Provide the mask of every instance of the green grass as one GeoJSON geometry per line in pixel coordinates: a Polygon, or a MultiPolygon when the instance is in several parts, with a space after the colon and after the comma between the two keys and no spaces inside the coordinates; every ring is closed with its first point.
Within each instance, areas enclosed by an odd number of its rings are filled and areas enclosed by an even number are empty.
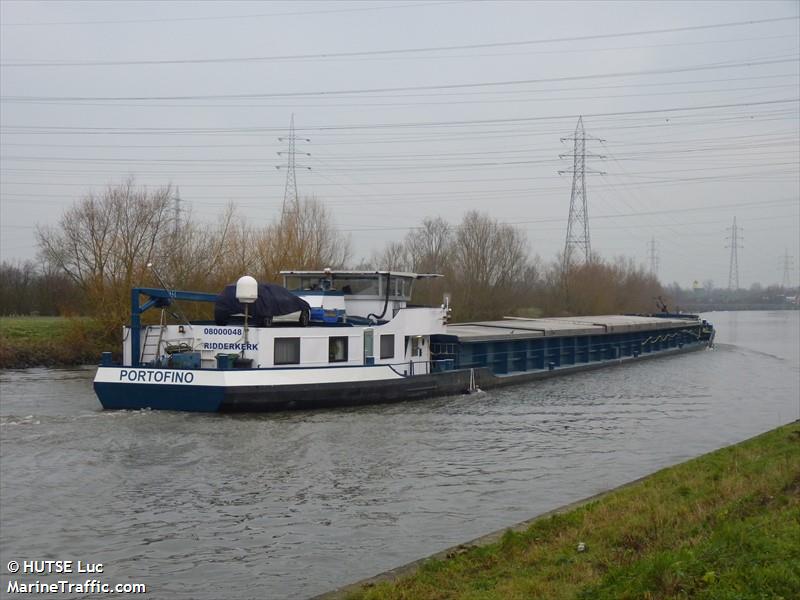
{"type": "Polygon", "coordinates": [[[0,317],[0,368],[20,368],[36,366],[63,366],[93,363],[97,363],[103,350],[119,351],[120,343],[116,338],[118,329],[112,329],[96,320],[85,317],[66,318],[62,317],[24,317],[0,317]]]}
{"type": "Polygon", "coordinates": [[[794,423],[750,440],[657,473],[643,481],[567,513],[541,519],[519,534],[508,531],[498,543],[471,549],[444,560],[430,560],[411,576],[365,588],[346,596],[352,600],[417,599],[517,599],[642,600],[699,598],[711,600],[800,599],[800,423],[794,423]],[[579,541],[587,544],[584,552],[576,551],[579,541]]]}
{"type": "MultiPolygon", "coordinates": [[[[14,317],[0,317],[0,335],[10,340],[16,340],[28,342],[41,341],[64,335],[68,330],[73,319],[50,316],[43,317],[37,316],[16,316],[14,317]]],[[[77,320],[87,321],[87,318],[77,318],[77,320]]]]}

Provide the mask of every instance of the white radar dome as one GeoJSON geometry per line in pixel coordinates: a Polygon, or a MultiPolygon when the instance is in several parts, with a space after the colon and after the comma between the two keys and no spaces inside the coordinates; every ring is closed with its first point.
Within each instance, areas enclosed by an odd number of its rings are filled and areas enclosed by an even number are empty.
{"type": "Polygon", "coordinates": [[[258,283],[254,277],[245,275],[238,279],[236,285],[236,297],[239,302],[244,303],[254,303],[258,297],[258,283]]]}

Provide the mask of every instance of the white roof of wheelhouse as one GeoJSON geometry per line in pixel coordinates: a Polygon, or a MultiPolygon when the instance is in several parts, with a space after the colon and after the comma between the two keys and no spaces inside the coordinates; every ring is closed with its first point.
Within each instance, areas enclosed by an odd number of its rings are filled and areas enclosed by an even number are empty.
{"type": "Polygon", "coordinates": [[[358,278],[365,278],[377,275],[389,275],[393,277],[401,277],[419,279],[443,277],[441,274],[420,274],[409,272],[383,271],[336,270],[330,270],[296,271],[291,270],[279,272],[282,275],[313,276],[338,276],[358,278]]]}

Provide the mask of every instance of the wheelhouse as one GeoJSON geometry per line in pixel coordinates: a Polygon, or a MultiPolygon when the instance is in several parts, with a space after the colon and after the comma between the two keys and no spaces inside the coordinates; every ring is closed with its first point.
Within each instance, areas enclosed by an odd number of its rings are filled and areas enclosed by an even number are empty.
{"type": "Polygon", "coordinates": [[[312,319],[321,315],[332,319],[330,311],[336,311],[337,318],[347,315],[349,322],[356,322],[360,319],[375,321],[389,321],[402,309],[406,308],[411,300],[414,284],[417,280],[441,277],[437,274],[420,274],[408,272],[380,271],[335,271],[327,269],[319,271],[283,271],[284,287],[308,302],[312,308],[312,319]]]}

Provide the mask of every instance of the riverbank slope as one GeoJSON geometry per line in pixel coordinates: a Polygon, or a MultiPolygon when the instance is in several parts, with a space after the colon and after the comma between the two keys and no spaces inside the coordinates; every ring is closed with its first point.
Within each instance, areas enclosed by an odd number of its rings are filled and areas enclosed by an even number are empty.
{"type": "Polygon", "coordinates": [[[747,441],[661,471],[569,511],[534,520],[524,531],[507,531],[497,541],[459,547],[406,569],[402,568],[364,585],[345,588],[323,597],[358,600],[474,598],[488,599],[573,598],[611,599],[640,598],[791,598],[800,587],[800,422],[795,422],[747,441]]]}
{"type": "Polygon", "coordinates": [[[120,342],[107,326],[94,319],[86,317],[77,317],[71,318],[57,317],[18,316],[20,317],[0,317],[0,368],[14,368],[72,366],[87,364],[98,364],[101,352],[105,350],[115,350],[119,348],[120,342]]]}

